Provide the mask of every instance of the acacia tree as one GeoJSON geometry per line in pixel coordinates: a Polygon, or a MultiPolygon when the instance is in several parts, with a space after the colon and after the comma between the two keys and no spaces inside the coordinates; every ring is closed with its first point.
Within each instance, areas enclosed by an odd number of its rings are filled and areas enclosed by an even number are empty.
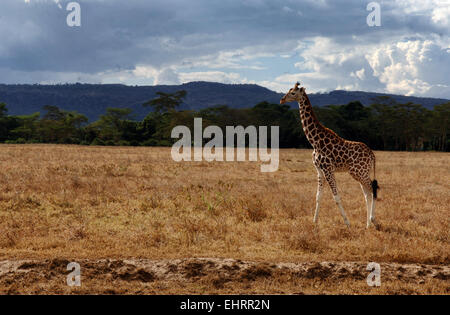
{"type": "Polygon", "coordinates": [[[176,108],[180,106],[187,94],[186,90],[181,90],[174,93],[157,92],[158,97],[143,104],[144,107],[150,106],[155,110],[148,114],[138,127],[144,139],[144,143],[147,145],[170,145],[172,141],[170,134],[171,129],[174,127],[173,125],[180,117],[185,115],[185,113],[180,113],[176,111],[176,108]]]}
{"type": "Polygon", "coordinates": [[[143,104],[143,106],[152,106],[157,113],[171,112],[176,110],[174,109],[181,105],[183,101],[182,99],[186,97],[187,93],[185,90],[181,90],[174,93],[168,93],[158,92],[156,93],[159,97],[156,98],[143,104]]]}

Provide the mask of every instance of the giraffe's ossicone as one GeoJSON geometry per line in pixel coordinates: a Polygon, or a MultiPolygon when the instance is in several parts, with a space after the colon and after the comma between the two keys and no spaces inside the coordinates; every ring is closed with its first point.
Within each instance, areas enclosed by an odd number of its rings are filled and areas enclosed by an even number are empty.
{"type": "Polygon", "coordinates": [[[313,111],[313,109],[304,87],[299,87],[300,83],[296,83],[294,87],[281,99],[280,104],[297,101],[299,105],[300,115],[305,135],[313,148],[313,163],[318,173],[318,186],[316,198],[316,208],[313,222],[317,223],[324,182],[327,181],[330,187],[335,200],[345,222],[349,227],[349,222],[344,211],[338,191],[334,173],[337,172],[349,172],[352,177],[360,183],[365,197],[367,208],[367,228],[372,223],[377,226],[375,218],[375,201],[377,197],[378,182],[375,179],[375,156],[371,149],[364,143],[346,140],[340,137],[334,132],[321,124],[313,111]],[[374,173],[374,180],[371,180],[370,175],[372,169],[374,173]]]}

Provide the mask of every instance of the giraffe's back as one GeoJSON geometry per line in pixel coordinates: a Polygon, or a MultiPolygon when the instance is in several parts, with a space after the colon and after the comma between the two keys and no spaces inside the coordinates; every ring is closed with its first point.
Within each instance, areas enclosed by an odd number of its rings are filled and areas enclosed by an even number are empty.
{"type": "Polygon", "coordinates": [[[375,158],[375,156],[371,149],[364,143],[345,140],[341,138],[334,144],[315,149],[313,155],[313,161],[315,165],[321,168],[326,168],[337,172],[348,171],[352,169],[360,169],[369,172],[375,158]]]}

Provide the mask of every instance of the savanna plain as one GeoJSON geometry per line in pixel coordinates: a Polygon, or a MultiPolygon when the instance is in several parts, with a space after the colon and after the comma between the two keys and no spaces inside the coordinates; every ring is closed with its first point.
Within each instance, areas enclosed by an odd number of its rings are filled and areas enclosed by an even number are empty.
{"type": "Polygon", "coordinates": [[[13,294],[450,294],[450,242],[449,234],[450,212],[450,153],[375,152],[377,159],[377,179],[381,188],[376,211],[379,227],[366,229],[366,207],[360,186],[348,174],[338,173],[337,178],[341,197],[352,227],[347,228],[334,202],[329,187],[325,188],[318,225],[312,223],[318,177],[311,161],[311,150],[281,149],[279,171],[272,173],[260,173],[260,162],[173,162],[169,148],[98,147],[59,145],[0,145],[0,294],[13,294]],[[66,282],[68,262],[78,262],[81,267],[81,287],[69,287],[66,282]],[[370,272],[365,269],[370,261],[381,265],[381,287],[368,287],[366,279],[370,272]]]}

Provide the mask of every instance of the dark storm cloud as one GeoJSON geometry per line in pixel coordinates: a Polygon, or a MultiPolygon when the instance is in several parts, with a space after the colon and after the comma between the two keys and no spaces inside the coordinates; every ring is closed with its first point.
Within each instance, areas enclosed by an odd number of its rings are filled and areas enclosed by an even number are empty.
{"type": "Polygon", "coordinates": [[[365,1],[278,1],[274,0],[222,1],[200,0],[185,1],[165,0],[140,1],[136,0],[80,1],[82,12],[82,27],[69,28],[65,23],[68,12],[64,9],[68,1],[61,1],[62,10],[52,1],[40,1],[2,0],[1,7],[2,13],[0,35],[5,40],[0,51],[0,67],[23,71],[53,71],[94,73],[109,70],[133,69],[136,64],[146,64],[159,67],[179,62],[183,59],[253,45],[280,46],[287,42],[318,35],[334,38],[339,41],[351,40],[348,35],[366,36],[368,40],[380,40],[385,32],[397,32],[405,29],[425,31],[439,31],[427,21],[426,17],[416,17],[406,18],[387,5],[383,17],[386,26],[383,32],[374,32],[364,24],[367,14],[365,1]]]}

